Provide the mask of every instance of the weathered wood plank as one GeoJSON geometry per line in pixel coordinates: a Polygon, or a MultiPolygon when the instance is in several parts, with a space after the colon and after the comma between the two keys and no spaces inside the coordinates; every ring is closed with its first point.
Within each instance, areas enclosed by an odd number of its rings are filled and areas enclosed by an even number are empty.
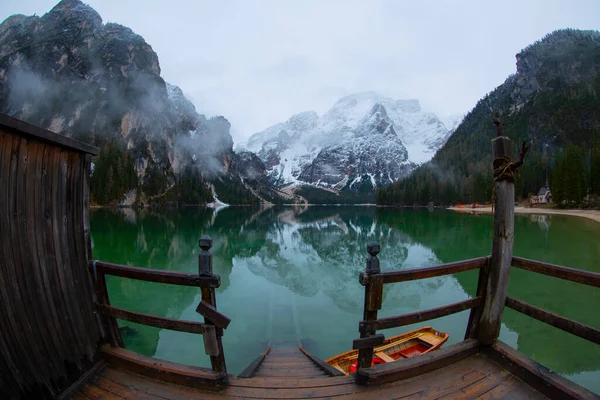
{"type": "Polygon", "coordinates": [[[75,281],[78,289],[77,292],[78,300],[81,307],[82,321],[87,336],[86,345],[87,353],[85,354],[88,362],[92,362],[97,348],[97,344],[100,337],[96,323],[94,302],[92,294],[93,292],[93,286],[90,275],[87,268],[88,259],[86,255],[86,248],[84,227],[83,186],[85,181],[83,176],[84,170],[85,155],[78,153],[72,153],[73,185],[72,189],[73,197],[72,211],[70,215],[69,227],[72,232],[74,256],[76,261],[72,269],[75,281]]]}
{"type": "Polygon", "coordinates": [[[91,362],[97,346],[88,339],[91,335],[90,328],[94,328],[92,317],[94,310],[90,307],[93,303],[90,297],[91,292],[86,291],[87,276],[82,274],[86,269],[86,260],[83,254],[83,223],[81,219],[82,212],[80,196],[82,192],[81,183],[81,154],[69,151],[67,159],[67,202],[66,215],[64,221],[65,237],[68,241],[67,249],[71,264],[68,269],[69,283],[72,287],[73,296],[71,301],[77,304],[75,317],[77,318],[83,352],[80,356],[83,362],[85,357],[91,362]]]}
{"type": "Polygon", "coordinates": [[[130,311],[114,307],[108,305],[96,304],[97,309],[103,314],[112,317],[137,323],[164,329],[200,334],[203,333],[205,324],[197,322],[182,320],[177,320],[149,315],[130,311]]]}
{"type": "Polygon", "coordinates": [[[359,369],[356,375],[356,381],[358,384],[368,386],[384,384],[416,376],[444,367],[453,363],[471,356],[479,352],[480,345],[479,342],[473,339],[468,339],[464,341],[441,349],[433,352],[411,358],[400,360],[392,363],[376,365],[370,368],[364,369],[359,369]]]}
{"type": "Polygon", "coordinates": [[[114,381],[101,376],[100,375],[87,384],[91,386],[96,386],[114,395],[123,397],[124,399],[147,400],[163,400],[165,398],[148,393],[141,388],[140,389],[131,387],[131,386],[114,381]]]}
{"type": "Polygon", "coordinates": [[[146,376],[166,382],[207,390],[221,390],[227,385],[227,377],[225,373],[221,372],[214,372],[209,369],[185,365],[157,359],[141,355],[122,348],[112,347],[106,345],[101,347],[100,351],[109,363],[146,376]]]}
{"type": "Polygon", "coordinates": [[[263,388],[294,388],[298,387],[309,388],[317,388],[326,386],[330,386],[354,384],[354,378],[346,376],[342,377],[328,377],[324,376],[320,378],[277,378],[273,377],[267,378],[260,378],[244,379],[230,378],[229,386],[263,388]]]}
{"type": "Polygon", "coordinates": [[[489,257],[481,257],[477,258],[460,261],[422,268],[382,272],[377,275],[383,277],[383,284],[417,280],[459,273],[476,269],[481,268],[485,266],[489,257]]]}
{"type": "Polygon", "coordinates": [[[38,327],[34,318],[29,315],[31,311],[30,297],[27,291],[27,283],[23,267],[26,263],[30,263],[26,249],[22,249],[23,242],[26,236],[25,231],[26,218],[21,199],[25,199],[25,174],[27,159],[27,140],[15,136],[13,141],[8,184],[8,199],[9,237],[11,238],[13,262],[11,264],[14,269],[10,285],[14,286],[13,294],[15,298],[16,311],[19,322],[19,327],[16,333],[19,344],[32,353],[25,355],[30,361],[30,365],[35,365],[32,369],[35,379],[53,393],[55,389],[50,381],[52,373],[44,351],[40,345],[41,339],[38,333],[38,327]]]}
{"type": "Polygon", "coordinates": [[[498,340],[494,345],[484,348],[485,353],[494,361],[548,397],[555,399],[574,399],[599,400],[600,396],[593,393],[559,375],[514,349],[498,340]]]}
{"type": "Polygon", "coordinates": [[[60,156],[61,150],[49,145],[47,151],[47,175],[48,187],[46,193],[51,194],[45,197],[46,201],[45,206],[45,217],[43,225],[44,237],[44,248],[46,252],[47,262],[47,270],[50,286],[54,288],[53,293],[54,302],[59,320],[57,322],[62,328],[60,333],[64,337],[66,349],[64,356],[68,358],[74,349],[71,345],[76,339],[73,326],[70,322],[68,305],[69,299],[63,288],[60,277],[60,266],[63,262],[62,255],[62,250],[57,235],[58,228],[57,227],[59,217],[58,210],[59,204],[60,156]]]}
{"type": "MultiPolygon", "coordinates": [[[[115,317],[102,313],[100,317],[105,331],[106,337],[105,339],[114,347],[123,347],[122,337],[118,328],[118,324],[115,317]]],[[[98,272],[94,279],[95,285],[95,291],[98,304],[110,306],[110,301],[105,276],[103,272],[98,272]]]]}
{"type": "Polygon", "coordinates": [[[442,317],[463,311],[475,307],[481,306],[483,300],[480,296],[470,299],[436,308],[413,313],[399,316],[389,317],[383,318],[368,322],[363,320],[359,324],[359,330],[368,329],[368,325],[372,325],[375,330],[386,329],[408,325],[433,319],[442,317]]]}
{"type": "Polygon", "coordinates": [[[110,392],[95,385],[86,383],[84,384],[81,392],[80,393],[93,400],[99,400],[118,399],[122,399],[125,397],[110,392]]]}
{"type": "Polygon", "coordinates": [[[106,368],[106,363],[102,360],[101,360],[79,377],[79,379],[72,384],[58,396],[56,400],[66,400],[70,399],[77,393],[81,390],[84,384],[93,379],[106,368]]]}
{"type": "Polygon", "coordinates": [[[207,287],[218,288],[220,285],[220,279],[217,275],[211,276],[201,276],[193,274],[162,270],[158,270],[115,264],[96,260],[90,262],[90,270],[93,263],[96,263],[97,271],[109,275],[138,280],[176,285],[198,287],[207,287]]]}
{"type": "Polygon", "coordinates": [[[507,297],[505,302],[506,306],[519,312],[550,325],[597,344],[600,344],[600,330],[596,329],[592,327],[569,319],[542,309],[518,300],[510,297],[507,297]]]}
{"type": "Polygon", "coordinates": [[[30,200],[25,202],[22,209],[23,215],[23,222],[25,237],[21,238],[23,242],[22,248],[26,251],[28,262],[23,255],[24,265],[29,265],[28,271],[23,268],[26,278],[24,282],[27,287],[29,305],[30,309],[27,317],[36,319],[38,336],[42,336],[40,345],[45,349],[48,359],[48,364],[52,369],[50,376],[55,379],[59,376],[66,377],[66,371],[61,361],[63,355],[59,353],[60,343],[58,336],[58,331],[54,323],[47,299],[45,295],[46,291],[42,279],[42,269],[46,267],[43,258],[39,257],[37,245],[37,233],[39,229],[38,222],[41,216],[39,211],[40,205],[39,190],[35,191],[41,186],[41,159],[43,155],[43,146],[36,143],[29,143],[24,181],[24,198],[30,200]]]}
{"type": "Polygon", "coordinates": [[[203,300],[199,304],[196,309],[196,312],[212,322],[215,326],[222,329],[226,329],[232,320],[230,319],[223,314],[217,311],[215,307],[203,300]]]}
{"type": "Polygon", "coordinates": [[[385,336],[382,334],[377,334],[362,338],[354,339],[352,349],[356,350],[372,348],[383,344],[385,340],[385,336]]]}
{"type": "MultiPolygon", "coordinates": [[[[77,354],[85,353],[85,336],[86,338],[85,328],[71,321],[81,321],[81,315],[79,306],[73,300],[78,296],[73,281],[71,270],[73,264],[69,249],[72,244],[68,236],[68,206],[69,198],[69,152],[58,152],[58,175],[57,196],[55,205],[56,215],[54,221],[54,233],[55,247],[60,253],[62,261],[57,263],[57,269],[59,281],[61,289],[65,296],[65,301],[67,312],[65,316],[65,323],[72,327],[75,343],[70,344],[77,354]]],[[[77,359],[76,363],[78,368],[82,368],[81,361],[77,359]]]]}
{"type": "Polygon", "coordinates": [[[304,354],[320,369],[328,375],[333,377],[340,376],[345,376],[345,374],[319,358],[311,354],[303,348],[298,349],[304,354]]]}
{"type": "Polygon", "coordinates": [[[238,378],[248,378],[252,377],[255,372],[260,368],[264,361],[266,356],[269,352],[270,351],[270,347],[268,347],[254,360],[239,374],[238,373],[238,378]]]}
{"type": "MultiPolygon", "coordinates": [[[[481,317],[483,302],[478,306],[472,308],[470,313],[469,318],[465,332],[464,340],[471,338],[475,338],[480,319],[481,317]]],[[[476,292],[476,297],[485,298],[486,288],[487,282],[489,278],[489,257],[488,257],[486,265],[479,270],[477,287],[476,292]]]]}
{"type": "Polygon", "coordinates": [[[0,308],[0,317],[3,322],[0,326],[0,343],[2,355],[5,360],[7,371],[1,375],[5,378],[6,390],[13,392],[26,385],[27,381],[31,381],[31,377],[21,375],[20,369],[27,366],[27,360],[22,353],[23,349],[16,344],[20,339],[14,314],[14,309],[12,293],[13,288],[11,276],[13,262],[9,220],[10,189],[8,185],[12,148],[12,137],[0,130],[0,187],[7,188],[0,193],[0,243],[0,256],[3,264],[0,270],[0,303],[5,306],[0,308]]]}
{"type": "Polygon", "coordinates": [[[542,274],[591,286],[600,287],[600,273],[572,268],[562,266],[513,256],[512,261],[512,266],[534,272],[542,274]]]}
{"type": "MultiPolygon", "coordinates": [[[[34,190],[32,204],[35,218],[28,218],[28,227],[34,234],[31,252],[37,256],[38,273],[34,274],[38,280],[38,288],[42,305],[43,313],[46,319],[46,334],[52,338],[57,353],[59,362],[65,359],[70,352],[69,346],[61,332],[62,328],[54,294],[55,290],[51,277],[51,269],[55,267],[52,262],[48,260],[48,254],[54,250],[46,248],[45,230],[47,226],[46,220],[50,218],[50,212],[47,206],[47,201],[50,201],[50,180],[47,173],[47,168],[49,161],[49,146],[39,144],[35,164],[34,190]]],[[[61,377],[66,377],[67,373],[62,362],[55,368],[61,377]]]]}
{"type": "Polygon", "coordinates": [[[481,395],[505,384],[506,381],[513,376],[506,370],[500,370],[499,372],[488,375],[484,378],[464,387],[460,392],[449,394],[440,398],[440,399],[451,400],[469,400],[477,398],[481,395]]]}

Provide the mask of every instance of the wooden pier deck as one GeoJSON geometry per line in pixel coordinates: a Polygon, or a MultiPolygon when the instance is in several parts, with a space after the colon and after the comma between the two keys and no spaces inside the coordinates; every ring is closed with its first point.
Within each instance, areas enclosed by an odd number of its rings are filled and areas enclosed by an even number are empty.
{"type": "Polygon", "coordinates": [[[241,399],[294,399],[317,398],[355,399],[436,399],[440,398],[457,399],[545,399],[546,397],[495,362],[483,354],[477,354],[437,370],[386,385],[367,387],[356,385],[353,377],[328,377],[318,370],[316,375],[311,374],[316,371],[309,365],[283,369],[283,361],[290,358],[282,351],[274,358],[266,361],[255,377],[249,378],[229,377],[229,387],[220,392],[208,392],[171,384],[148,378],[118,367],[110,363],[92,379],[88,381],[74,397],[79,400],[100,399],[194,399],[219,400],[232,398],[241,399]]]}
{"type": "Polygon", "coordinates": [[[222,339],[231,320],[217,309],[216,289],[221,285],[220,277],[213,273],[212,239],[206,235],[199,238],[198,273],[186,273],[93,261],[89,221],[89,183],[92,157],[99,150],[0,114],[0,181],[6,195],[0,195],[0,329],[0,398],[13,400],[30,399],[280,399],[323,398],[360,399],[507,398],[600,399],[600,395],[590,392],[497,340],[506,307],[600,346],[600,330],[508,296],[510,268],[518,268],[600,289],[600,274],[513,256],[514,224],[514,171],[522,164],[527,148],[524,143],[518,161],[511,162],[509,138],[503,137],[500,120],[496,118],[498,137],[491,141],[494,155],[494,214],[493,243],[490,256],[422,268],[381,271],[378,255],[381,249],[377,242],[368,243],[366,268],[357,279],[364,288],[363,318],[358,323],[359,338],[352,340],[352,349],[358,350],[357,372],[348,378],[299,347],[298,325],[293,349],[276,347],[263,352],[238,378],[228,374],[222,339]],[[174,319],[125,310],[111,304],[105,276],[198,288],[202,298],[196,309],[204,322],[174,319]],[[402,315],[381,317],[385,285],[474,271],[480,271],[475,296],[455,303],[402,315]],[[393,362],[371,366],[374,349],[386,340],[382,331],[441,318],[470,309],[463,340],[430,353],[393,362]],[[211,368],[200,368],[154,359],[124,349],[117,319],[159,328],[202,335],[205,353],[210,359],[211,368]]]}

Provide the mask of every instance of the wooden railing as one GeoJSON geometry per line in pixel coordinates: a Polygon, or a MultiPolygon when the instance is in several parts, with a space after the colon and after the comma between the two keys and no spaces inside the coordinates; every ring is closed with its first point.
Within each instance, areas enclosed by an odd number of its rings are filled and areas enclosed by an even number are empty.
{"type": "Polygon", "coordinates": [[[229,325],[230,320],[216,309],[215,289],[220,286],[220,277],[212,272],[212,255],[209,250],[212,246],[212,238],[205,236],[200,239],[199,245],[202,250],[199,256],[199,274],[192,274],[128,266],[98,261],[93,261],[89,263],[95,286],[96,300],[96,306],[105,338],[112,347],[123,347],[123,343],[116,318],[132,322],[160,328],[203,335],[205,352],[210,357],[212,370],[217,378],[226,383],[227,377],[227,372],[222,343],[223,330],[229,325]],[[204,317],[204,323],[160,317],[131,311],[111,306],[106,281],[106,275],[167,284],[197,287],[201,289],[201,301],[195,311],[204,317]]]}
{"type": "MultiPolygon", "coordinates": [[[[483,257],[430,267],[415,269],[380,272],[378,256],[381,247],[375,242],[367,245],[369,256],[365,272],[361,273],[359,278],[360,282],[365,288],[365,296],[363,320],[359,322],[360,338],[353,341],[353,349],[359,349],[358,362],[358,371],[370,368],[374,347],[383,344],[385,338],[383,334],[376,334],[377,330],[399,327],[438,318],[471,309],[469,320],[466,331],[465,339],[472,337],[482,309],[488,270],[489,257],[483,257]],[[459,302],[440,307],[403,315],[381,318],[377,318],[378,310],[382,309],[383,285],[386,284],[424,279],[468,271],[476,269],[480,270],[476,297],[459,302]]],[[[360,380],[358,373],[356,381],[360,380]]]]}
{"type": "MultiPolygon", "coordinates": [[[[535,319],[582,338],[600,345],[600,330],[569,319],[510,297],[506,297],[505,306],[535,319]]],[[[594,287],[600,287],[600,273],[585,271],[527,259],[519,257],[512,257],[512,266],[534,272],[594,287]]]]}

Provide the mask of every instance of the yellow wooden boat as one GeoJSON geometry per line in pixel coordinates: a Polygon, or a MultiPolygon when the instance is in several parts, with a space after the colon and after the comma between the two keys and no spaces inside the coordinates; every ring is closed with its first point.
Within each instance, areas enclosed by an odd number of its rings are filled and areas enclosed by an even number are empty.
{"type": "MultiPolygon", "coordinates": [[[[440,332],[428,326],[386,339],[383,344],[374,348],[374,355],[372,365],[386,363],[427,353],[439,349],[449,338],[449,333],[440,332]]],[[[353,350],[337,355],[326,360],[327,363],[347,375],[352,372],[356,372],[356,366],[358,355],[358,350],[353,350]]]]}

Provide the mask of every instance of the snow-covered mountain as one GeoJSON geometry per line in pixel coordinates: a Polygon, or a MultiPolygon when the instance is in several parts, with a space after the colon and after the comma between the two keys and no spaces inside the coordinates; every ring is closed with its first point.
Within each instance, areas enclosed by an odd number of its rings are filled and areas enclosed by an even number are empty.
{"type": "Polygon", "coordinates": [[[291,184],[311,184],[330,190],[363,193],[373,192],[377,188],[396,181],[410,172],[418,165],[431,159],[436,151],[446,142],[450,132],[439,117],[432,113],[422,111],[418,100],[412,99],[394,100],[369,91],[342,98],[327,112],[321,116],[312,111],[295,114],[288,121],[277,124],[250,137],[245,147],[258,155],[265,165],[272,184],[279,186],[291,184]]]}

